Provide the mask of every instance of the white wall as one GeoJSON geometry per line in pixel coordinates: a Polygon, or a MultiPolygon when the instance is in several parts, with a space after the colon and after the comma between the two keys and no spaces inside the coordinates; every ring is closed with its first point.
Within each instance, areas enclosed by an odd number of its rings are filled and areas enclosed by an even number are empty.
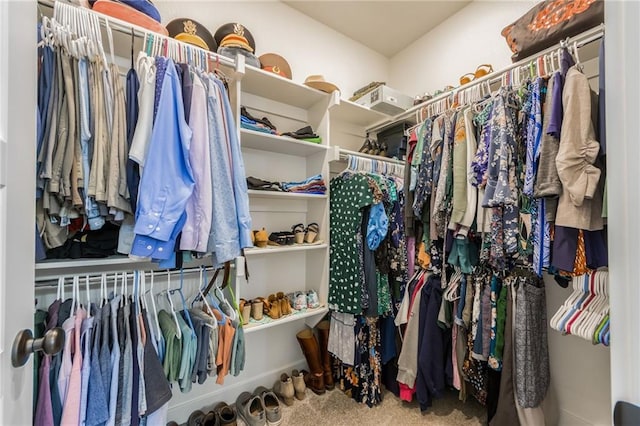
{"type": "Polygon", "coordinates": [[[162,0],[155,3],[160,11],[164,25],[175,18],[190,17],[205,25],[213,35],[221,25],[230,22],[239,22],[249,30],[255,39],[257,56],[266,53],[278,53],[288,61],[292,69],[293,80],[301,83],[310,74],[321,74],[340,88],[343,98],[349,98],[354,91],[373,81],[388,81],[388,59],[382,55],[310,18],[280,2],[270,1],[178,1],[162,0]]]}
{"type": "Polygon", "coordinates": [[[427,92],[432,93],[449,85],[458,86],[460,76],[475,71],[479,64],[491,64],[496,71],[511,63],[511,52],[505,40],[500,34],[503,28],[528,11],[537,2],[532,0],[509,1],[488,1],[476,0],[391,58],[388,85],[411,96],[427,92]]]}

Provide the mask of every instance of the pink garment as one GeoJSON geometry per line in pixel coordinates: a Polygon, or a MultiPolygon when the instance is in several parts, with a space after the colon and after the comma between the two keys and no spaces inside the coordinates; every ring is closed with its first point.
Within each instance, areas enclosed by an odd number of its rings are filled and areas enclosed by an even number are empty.
{"type": "Polygon", "coordinates": [[[65,341],[62,353],[61,363],[59,371],[57,385],[62,405],[64,406],[66,398],[68,385],[73,364],[72,359],[72,354],[74,343],[75,317],[72,315],[64,321],[62,327],[65,333],[65,341]]]}
{"type": "Polygon", "coordinates": [[[76,312],[74,320],[75,324],[74,339],[73,345],[74,349],[73,362],[68,384],[66,396],[64,400],[62,417],[61,421],[61,425],[66,426],[75,426],[79,424],[82,385],[81,382],[81,374],[83,361],[81,344],[80,343],[82,322],[86,317],[86,310],[80,307],[76,312]]]}
{"type": "MultiPolygon", "coordinates": [[[[458,330],[458,325],[454,323],[452,327],[452,354],[453,376],[453,385],[455,389],[460,390],[461,388],[461,381],[459,373],[457,355],[456,346],[458,330]]],[[[453,304],[453,312],[457,312],[458,302],[456,299],[453,304]]]]}
{"type": "Polygon", "coordinates": [[[51,355],[44,355],[42,363],[40,367],[40,379],[37,404],[34,419],[34,424],[41,426],[54,426],[50,387],[50,381],[51,355]]]}
{"type": "Polygon", "coordinates": [[[408,270],[408,276],[413,276],[415,269],[415,237],[408,237],[407,240],[407,248],[408,270]]]}
{"type": "Polygon", "coordinates": [[[403,383],[399,383],[400,395],[400,399],[404,401],[411,402],[415,393],[415,386],[414,388],[410,388],[410,387],[403,383]]]}
{"type": "Polygon", "coordinates": [[[212,203],[213,195],[208,118],[207,113],[207,94],[202,81],[197,75],[193,73],[193,87],[189,122],[189,126],[192,131],[192,139],[189,151],[189,158],[195,182],[194,189],[186,205],[187,218],[182,231],[180,250],[193,250],[197,252],[206,252],[212,220],[212,203]]]}

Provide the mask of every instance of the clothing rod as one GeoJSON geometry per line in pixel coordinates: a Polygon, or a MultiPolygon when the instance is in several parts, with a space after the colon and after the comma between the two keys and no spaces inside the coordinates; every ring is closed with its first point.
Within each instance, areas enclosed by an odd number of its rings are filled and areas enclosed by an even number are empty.
{"type": "MultiPolygon", "coordinates": [[[[107,280],[113,285],[113,279],[116,274],[118,274],[118,279],[121,279],[122,273],[126,272],[128,277],[133,277],[135,270],[128,270],[124,271],[94,272],[87,273],[69,274],[59,274],[65,278],[65,285],[67,285],[75,275],[80,277],[81,286],[85,285],[85,277],[89,275],[89,284],[92,285],[99,284],[103,273],[107,276],[107,280]]],[[[140,270],[147,274],[147,277],[150,277],[150,273],[153,273],[154,279],[159,278],[164,278],[171,274],[172,280],[180,277],[181,271],[179,270],[173,270],[169,271],[165,270],[155,270],[151,271],[147,270],[140,270]]],[[[57,288],[57,279],[46,278],[44,279],[35,278],[35,289],[53,288],[57,288]]],[[[191,268],[186,268],[182,270],[182,274],[188,274],[199,273],[201,269],[196,267],[191,268]]],[[[209,272],[215,272],[216,268],[210,266],[203,269],[209,272]]]]}
{"type": "Polygon", "coordinates": [[[603,37],[605,30],[604,23],[600,25],[573,37],[562,41],[534,55],[528,57],[512,64],[496,72],[491,73],[470,82],[464,85],[453,89],[412,107],[403,112],[381,122],[367,129],[368,132],[376,132],[382,129],[393,125],[405,119],[421,109],[446,99],[450,96],[460,91],[468,89],[482,83],[499,81],[507,71],[524,66],[537,59],[564,46],[565,44],[570,45],[576,43],[579,48],[603,37]]]}
{"type": "Polygon", "coordinates": [[[340,159],[347,159],[349,155],[374,160],[385,162],[397,165],[404,166],[404,161],[392,158],[378,156],[366,154],[354,151],[344,149],[340,149],[340,159]]]}
{"type": "MultiPolygon", "coordinates": [[[[225,65],[235,69],[235,61],[229,58],[201,48],[152,31],[144,28],[92,10],[78,6],[69,2],[65,2],[66,5],[79,8],[91,14],[95,14],[99,19],[101,26],[106,27],[107,22],[112,30],[128,35],[133,34],[137,38],[142,39],[144,45],[145,36],[150,35],[156,38],[166,40],[170,40],[182,47],[186,47],[203,53],[210,57],[215,61],[219,61],[221,65],[225,65]]],[[[38,4],[49,8],[53,9],[55,1],[64,1],[62,0],[38,0],[38,4]]]]}

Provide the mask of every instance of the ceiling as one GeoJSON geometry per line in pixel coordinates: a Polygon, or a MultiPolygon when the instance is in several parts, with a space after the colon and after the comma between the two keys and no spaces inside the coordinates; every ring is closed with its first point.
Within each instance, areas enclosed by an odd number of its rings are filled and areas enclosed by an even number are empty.
{"type": "Polygon", "coordinates": [[[285,4],[318,21],[383,55],[390,58],[448,18],[469,4],[471,0],[427,1],[370,1],[282,0],[285,4]]]}

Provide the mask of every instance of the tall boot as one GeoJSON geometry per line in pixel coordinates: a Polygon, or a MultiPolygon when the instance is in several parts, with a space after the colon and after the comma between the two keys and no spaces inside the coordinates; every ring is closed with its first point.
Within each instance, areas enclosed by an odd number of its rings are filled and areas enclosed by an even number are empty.
{"type": "Polygon", "coordinates": [[[297,333],[296,337],[308,364],[310,372],[307,372],[304,377],[307,387],[317,394],[322,394],[325,392],[324,377],[323,379],[324,373],[320,356],[318,341],[310,328],[306,328],[306,329],[297,333]]]}
{"type": "Polygon", "coordinates": [[[320,358],[321,358],[324,375],[324,382],[326,390],[331,390],[335,388],[334,384],[331,365],[331,359],[328,350],[328,346],[330,322],[329,320],[323,320],[317,324],[318,333],[320,350],[320,358]]]}

